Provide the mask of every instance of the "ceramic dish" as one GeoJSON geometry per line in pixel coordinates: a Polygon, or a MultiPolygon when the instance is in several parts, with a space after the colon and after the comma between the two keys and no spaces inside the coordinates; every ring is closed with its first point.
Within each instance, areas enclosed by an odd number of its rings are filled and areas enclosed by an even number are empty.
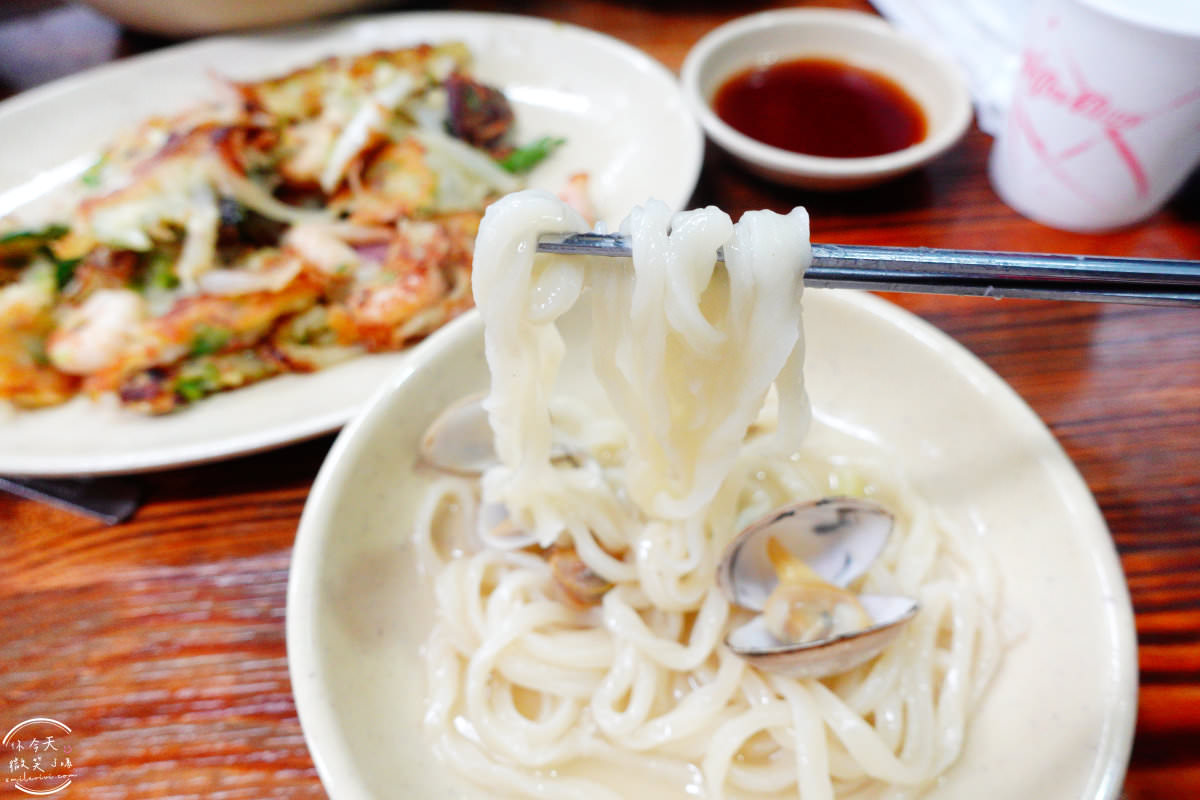
{"type": "MultiPolygon", "coordinates": [[[[984,538],[996,556],[1013,613],[1025,632],[1011,649],[969,728],[963,755],[928,798],[1110,800],[1118,795],[1130,748],[1136,709],[1136,649],[1129,597],[1108,531],[1082,479],[1039,419],[1002,380],[951,339],[899,308],[871,295],[817,290],[805,294],[806,374],[817,415],[817,436],[833,436],[845,448],[882,448],[951,519],[984,538]]],[[[444,770],[430,768],[432,756],[422,733],[424,671],[420,653],[432,615],[429,583],[416,573],[408,523],[426,480],[413,470],[416,442],[436,413],[455,398],[487,386],[479,317],[472,313],[439,332],[379,391],[363,414],[342,432],[319,475],[302,516],[291,567],[287,608],[287,637],[291,679],[305,736],[326,789],[334,800],[455,797],[444,770]]]]}
{"type": "Polygon", "coordinates": [[[190,36],[292,23],[381,4],[381,0],[253,0],[206,0],[199,2],[192,0],[84,0],[102,13],[133,29],[166,36],[190,36]]]}
{"type": "MultiPolygon", "coordinates": [[[[593,201],[604,220],[616,225],[633,205],[655,196],[674,207],[684,207],[695,186],[703,157],[703,138],[670,72],[643,53],[610,37],[561,23],[504,15],[437,13],[366,17],[338,24],[260,36],[218,38],[179,46],[109,66],[50,85],[0,104],[0,150],[22,156],[0,161],[0,215],[38,201],[39,196],[76,177],[95,159],[94,147],[146,115],[172,112],[214,95],[214,73],[242,79],[279,73],[332,54],[452,39],[467,41],[477,58],[476,75],[505,88],[515,108],[520,137],[553,131],[568,142],[529,178],[533,186],[556,190],[576,171],[590,172],[593,201]]],[[[402,353],[364,357],[312,375],[288,375],[208,399],[178,414],[150,419],[80,398],[51,410],[0,414],[0,474],[61,475],[129,472],[192,463],[256,451],[334,430],[350,418],[377,386],[401,367],[406,356],[402,353]]]]}
{"type": "MultiPolygon", "coordinates": [[[[800,8],[764,12],[736,19],[706,34],[688,53],[680,74],[687,100],[711,139],[751,171],[781,183],[816,189],[852,189],[883,181],[923,165],[944,152],[962,138],[973,116],[967,84],[958,68],[922,43],[896,30],[880,17],[864,13],[831,9],[800,8]],[[713,95],[725,80],[746,69],[798,58],[820,58],[838,61],[885,76],[899,85],[923,111],[928,129],[925,138],[906,148],[882,155],[858,158],[830,158],[802,154],[767,145],[737,131],[718,116],[711,106],[713,95]]],[[[810,113],[820,116],[823,109],[814,106],[810,113]]]]}

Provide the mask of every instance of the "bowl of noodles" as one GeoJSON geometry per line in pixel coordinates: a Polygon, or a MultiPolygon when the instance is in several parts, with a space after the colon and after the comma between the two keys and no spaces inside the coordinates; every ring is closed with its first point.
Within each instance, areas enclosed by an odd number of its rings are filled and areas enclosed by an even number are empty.
{"type": "Polygon", "coordinates": [[[1136,650],[1127,589],[1107,530],[1086,486],[1044,425],[1007,385],[959,345],[912,315],[878,298],[856,292],[802,291],[798,276],[807,252],[807,215],[754,212],[735,223],[714,208],[677,215],[652,202],[633,211],[622,228],[633,240],[633,270],[598,259],[534,257],[537,233],[580,229],[583,224],[551,196],[521,192],[493,206],[481,229],[475,265],[479,309],[439,330],[339,436],[312,489],[298,532],[289,583],[287,633],[291,677],[306,740],[330,797],[827,798],[839,797],[1111,799],[1119,793],[1136,716],[1136,650]],[[742,615],[715,587],[722,549],[748,521],[780,505],[829,496],[861,497],[887,508],[896,520],[888,544],[854,591],[890,590],[916,598],[920,609],[893,644],[867,663],[821,678],[788,678],[730,652],[724,636],[742,615]],[[443,408],[484,392],[492,447],[478,475],[433,468],[421,445],[443,408]],[[575,595],[568,580],[583,574],[593,592],[575,595]],[[483,523],[492,508],[504,509],[505,526],[483,523]]]}

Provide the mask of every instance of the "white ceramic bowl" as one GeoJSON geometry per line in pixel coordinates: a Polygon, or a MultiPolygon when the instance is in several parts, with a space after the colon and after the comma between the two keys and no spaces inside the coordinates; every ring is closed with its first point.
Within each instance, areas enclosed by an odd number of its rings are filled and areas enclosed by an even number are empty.
{"type": "MultiPolygon", "coordinates": [[[[779,182],[811,189],[850,189],[881,182],[923,165],[952,147],[964,134],[973,116],[967,84],[958,67],[920,42],[896,30],[880,17],[858,12],[829,9],[803,8],[763,12],[736,19],[709,32],[689,51],[680,73],[686,97],[710,138],[754,173],[779,182]],[[718,117],[711,105],[714,94],[726,79],[748,68],[765,66],[781,61],[810,57],[836,60],[883,75],[900,85],[925,113],[928,134],[919,142],[900,151],[864,158],[835,158],[806,155],[770,146],[741,133],[718,117]]],[[[822,109],[814,106],[810,112],[820,116],[822,109]]]]}
{"type": "Polygon", "coordinates": [[[102,13],[133,29],[171,37],[193,36],[287,24],[313,19],[331,14],[357,10],[380,4],[380,0],[84,0],[102,13]]]}
{"type": "MultiPolygon", "coordinates": [[[[832,436],[848,456],[882,452],[947,516],[979,537],[994,554],[1019,637],[1006,656],[965,736],[963,756],[925,800],[1012,800],[1111,800],[1117,796],[1132,738],[1137,696],[1136,646],[1129,597],[1109,533],[1085,484],[1041,421],[1001,379],[965,349],[920,319],[868,293],[813,291],[805,294],[806,376],[815,411],[814,436],[832,436]]],[[[288,588],[287,641],[292,685],[304,734],[331,800],[497,798],[498,794],[464,790],[437,764],[423,726],[425,678],[421,649],[431,626],[433,603],[429,578],[418,573],[411,533],[415,510],[430,481],[429,471],[414,469],[420,436],[442,407],[489,384],[478,314],[473,311],[435,333],[338,437],[311,490],[297,533],[288,588]]]]}

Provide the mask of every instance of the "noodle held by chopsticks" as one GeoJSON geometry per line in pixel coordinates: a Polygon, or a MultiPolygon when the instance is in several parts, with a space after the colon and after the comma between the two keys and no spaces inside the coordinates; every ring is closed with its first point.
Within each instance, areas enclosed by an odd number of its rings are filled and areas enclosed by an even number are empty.
{"type": "Polygon", "coordinates": [[[968,534],[951,526],[882,459],[854,460],[803,441],[810,416],[802,378],[801,277],[808,251],[807,215],[751,212],[735,225],[716,208],[675,215],[653,202],[631,214],[624,227],[634,240],[632,265],[534,255],[539,232],[584,229],[583,221],[550,195],[521,192],[490,207],[477,243],[474,279],[493,384],[487,402],[499,461],[481,479],[438,477],[424,500],[415,534],[423,569],[432,577],[438,616],[426,650],[429,682],[426,723],[442,763],[491,796],[564,798],[677,797],[907,797],[919,795],[959,757],[968,719],[1002,654],[999,586],[988,556],[968,534]],[[723,638],[738,613],[715,587],[716,562],[727,543],[749,519],[788,502],[827,494],[832,486],[854,487],[892,510],[897,525],[885,551],[864,576],[862,589],[917,597],[922,610],[891,647],[867,664],[831,678],[798,680],[762,672],[724,647],[723,638]],[[566,552],[605,589],[594,606],[582,606],[565,595],[547,554],[566,552]],[[501,503],[528,538],[504,546],[482,546],[474,533],[482,503],[501,503]],[[553,457],[558,441],[568,441],[569,460],[553,457]],[[719,246],[725,247],[726,266],[713,266],[719,246]]]}

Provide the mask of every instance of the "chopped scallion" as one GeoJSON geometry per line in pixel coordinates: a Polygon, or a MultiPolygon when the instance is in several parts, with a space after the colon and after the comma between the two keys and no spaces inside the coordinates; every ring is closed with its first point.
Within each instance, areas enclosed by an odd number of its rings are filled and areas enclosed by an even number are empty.
{"type": "Polygon", "coordinates": [[[547,157],[558,147],[565,143],[565,139],[546,136],[526,146],[514,150],[504,158],[498,161],[501,167],[512,174],[527,172],[547,157]]]}
{"type": "Polygon", "coordinates": [[[231,332],[224,329],[207,326],[200,326],[193,336],[189,350],[191,356],[203,356],[218,352],[228,343],[231,337],[231,332]]]}

